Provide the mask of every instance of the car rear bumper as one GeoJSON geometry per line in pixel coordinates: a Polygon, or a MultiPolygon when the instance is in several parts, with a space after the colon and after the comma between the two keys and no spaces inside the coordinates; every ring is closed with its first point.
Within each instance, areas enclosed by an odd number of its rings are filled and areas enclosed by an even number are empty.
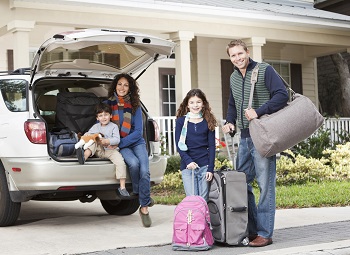
{"type": "MultiPolygon", "coordinates": [[[[48,157],[38,157],[34,158],[1,158],[2,162],[8,175],[9,191],[33,191],[33,193],[46,191],[69,190],[69,187],[81,187],[82,190],[91,190],[92,187],[102,190],[104,185],[108,190],[113,186],[118,188],[119,182],[115,176],[115,166],[109,161],[87,161],[84,165],[80,165],[78,161],[72,162],[58,162],[48,157]]],[[[162,181],[166,166],[167,158],[162,156],[155,156],[150,159],[151,184],[158,184],[162,181]]],[[[130,179],[127,175],[127,183],[130,183],[130,179]]]]}

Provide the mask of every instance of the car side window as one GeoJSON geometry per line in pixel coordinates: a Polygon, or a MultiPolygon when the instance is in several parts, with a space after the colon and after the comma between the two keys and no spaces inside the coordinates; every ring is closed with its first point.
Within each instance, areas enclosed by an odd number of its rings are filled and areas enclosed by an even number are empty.
{"type": "Polygon", "coordinates": [[[21,112],[28,111],[27,95],[27,91],[26,90],[28,82],[26,80],[20,79],[2,79],[4,80],[0,80],[0,88],[2,97],[6,106],[10,111],[15,112],[21,112]]]}

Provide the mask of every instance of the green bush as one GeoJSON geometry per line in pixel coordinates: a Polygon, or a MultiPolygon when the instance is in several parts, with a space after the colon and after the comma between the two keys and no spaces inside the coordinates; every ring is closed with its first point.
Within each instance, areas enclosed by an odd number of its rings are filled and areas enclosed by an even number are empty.
{"type": "Polygon", "coordinates": [[[181,160],[180,156],[176,155],[173,155],[169,157],[167,161],[167,165],[166,169],[165,174],[176,173],[180,170],[180,164],[181,160]]]}
{"type": "Polygon", "coordinates": [[[303,156],[307,158],[312,158],[321,159],[324,155],[323,156],[323,151],[330,148],[334,148],[334,144],[333,146],[330,136],[330,132],[331,133],[329,129],[319,129],[315,134],[303,141],[294,146],[292,150],[293,150],[294,154],[303,156]]]}
{"type": "MultiPolygon", "coordinates": [[[[174,173],[175,173],[182,169],[180,169],[180,164],[181,160],[180,156],[176,155],[175,155],[168,157],[167,165],[166,169],[165,174],[174,173]]],[[[215,159],[215,165],[214,169],[219,169],[223,166],[225,166],[232,169],[232,163],[227,157],[219,155],[215,159]]]]}
{"type": "MultiPolygon", "coordinates": [[[[326,157],[321,157],[320,159],[314,158],[308,158],[302,155],[296,155],[291,151],[285,151],[290,156],[281,156],[277,161],[277,185],[283,185],[302,184],[312,182],[335,181],[340,180],[338,181],[350,180],[350,142],[343,145],[338,145],[333,149],[326,149],[321,153],[326,157]]],[[[166,174],[162,183],[156,188],[165,189],[171,188],[176,189],[182,186],[181,171],[179,170],[180,166],[180,156],[173,156],[169,158],[172,165],[172,169],[178,169],[173,172],[166,174]]],[[[227,158],[221,157],[223,158],[216,158],[215,163],[215,169],[219,169],[224,165],[228,166],[228,168],[232,168],[232,163],[227,158]]]]}

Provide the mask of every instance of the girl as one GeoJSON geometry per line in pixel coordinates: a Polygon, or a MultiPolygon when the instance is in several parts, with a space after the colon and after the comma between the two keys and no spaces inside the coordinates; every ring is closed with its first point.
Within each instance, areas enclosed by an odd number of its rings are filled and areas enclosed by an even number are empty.
{"type": "Polygon", "coordinates": [[[213,175],[215,158],[215,127],[218,125],[216,119],[212,112],[205,95],[200,89],[192,89],[187,94],[176,113],[176,121],[175,138],[178,152],[181,158],[181,162],[182,178],[186,195],[186,196],[193,195],[200,195],[207,201],[209,192],[208,183],[212,179],[213,175]],[[194,183],[192,180],[192,171],[194,171],[194,183]],[[194,194],[193,194],[192,189],[194,184],[194,194]]]}

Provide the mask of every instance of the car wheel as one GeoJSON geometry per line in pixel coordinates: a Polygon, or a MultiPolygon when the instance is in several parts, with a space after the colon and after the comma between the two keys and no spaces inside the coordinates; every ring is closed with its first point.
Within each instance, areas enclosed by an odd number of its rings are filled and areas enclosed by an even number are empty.
{"type": "Polygon", "coordinates": [[[139,203],[138,198],[132,198],[134,199],[124,200],[101,200],[101,203],[104,209],[108,214],[113,215],[117,215],[121,216],[126,215],[130,215],[137,211],[139,207],[139,203]]]}
{"type": "Polygon", "coordinates": [[[2,227],[14,225],[18,218],[20,212],[21,204],[21,203],[16,202],[16,203],[11,200],[9,192],[6,178],[5,174],[5,170],[2,164],[0,162],[0,227],[2,227]]]}

